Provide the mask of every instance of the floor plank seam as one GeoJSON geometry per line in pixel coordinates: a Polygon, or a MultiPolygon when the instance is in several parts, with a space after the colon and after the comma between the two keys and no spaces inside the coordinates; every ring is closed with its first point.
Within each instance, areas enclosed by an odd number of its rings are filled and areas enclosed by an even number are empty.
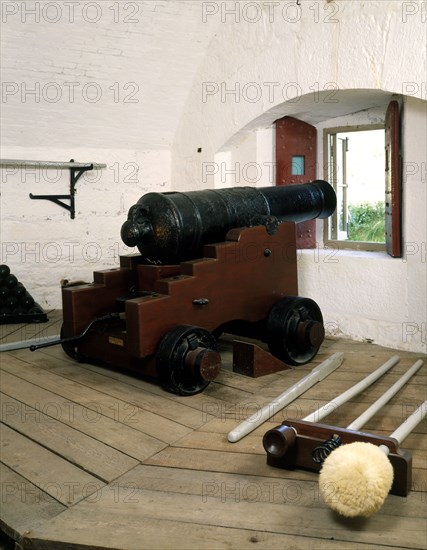
{"type": "MultiPolygon", "coordinates": [[[[191,409],[196,411],[200,409],[184,402],[189,398],[172,394],[171,394],[165,390],[161,394],[157,391],[159,387],[153,380],[153,390],[151,391],[147,387],[142,389],[130,380],[124,381],[120,380],[121,383],[156,397],[160,396],[174,403],[178,403],[187,406],[191,409]]],[[[110,369],[105,368],[105,372],[94,371],[91,367],[96,367],[99,369],[104,369],[104,367],[93,364],[83,364],[78,364],[78,367],[83,369],[87,372],[93,372],[110,380],[117,380],[113,377],[107,375],[111,372],[120,374],[131,377],[130,375],[119,370],[113,371],[110,369]]],[[[203,394],[208,398],[210,397],[209,392],[210,386],[215,387],[215,385],[220,386],[226,386],[225,384],[221,384],[214,380],[203,394]]],[[[150,380],[136,377],[136,379],[151,385],[150,380]]],[[[76,363],[72,361],[67,361],[64,357],[64,361],[71,365],[76,365],[76,363]]],[[[244,390],[240,390],[252,396],[253,392],[249,392],[244,390]]],[[[215,396],[215,399],[221,400],[221,399],[215,396]]],[[[225,404],[228,401],[223,400],[225,404]]]]}
{"type": "Polygon", "coordinates": [[[60,454],[59,452],[52,448],[47,446],[25,433],[11,426],[4,421],[0,421],[0,425],[4,425],[15,432],[19,434],[43,448],[53,454],[84,472],[91,474],[91,475],[104,483],[108,484],[109,480],[103,478],[96,473],[80,465],[75,461],[69,459],[60,454]]]}
{"type": "MultiPolygon", "coordinates": [[[[119,451],[123,454],[135,460],[139,460],[136,457],[129,454],[125,451],[121,449],[117,449],[117,448],[102,440],[86,433],[84,431],[74,427],[71,427],[80,433],[85,435],[115,450],[119,451]]],[[[57,419],[53,416],[46,414],[48,413],[42,413],[49,417],[60,422],[66,426],[70,426],[68,424],[57,419]]],[[[135,430],[135,431],[153,439],[155,439],[154,437],[139,430],[135,430]]],[[[169,444],[160,440],[156,440],[168,447],[169,444]]],[[[8,396],[18,401],[19,401],[15,396],[8,396]]],[[[72,402],[75,403],[79,405],[80,403],[72,402]]],[[[25,402],[22,403],[27,406],[25,402]]],[[[106,416],[107,419],[111,417],[106,416]]],[[[4,393],[3,391],[4,395],[9,395],[4,393]]],[[[130,426],[125,426],[128,428],[130,426]]]]}
{"type": "MultiPolygon", "coordinates": [[[[74,383],[82,386],[98,393],[112,398],[113,399],[118,399],[123,402],[132,405],[136,406],[144,411],[154,414],[163,418],[169,421],[172,419],[163,415],[158,411],[154,412],[154,411],[147,408],[142,407],[134,403],[117,397],[107,392],[98,389],[86,384],[79,382],[75,382],[74,380],[62,375],[59,375],[53,372],[49,369],[45,369],[42,367],[37,365],[35,366],[39,368],[58,378],[58,379],[63,378],[74,383]]],[[[172,421],[184,427],[193,429],[193,427],[182,423],[178,421],[174,420],[172,421]]],[[[15,373],[11,373],[8,370],[7,372],[25,380],[28,381],[24,376],[15,373]]],[[[40,388],[45,389],[42,385],[38,384],[33,381],[29,382],[40,388]]],[[[31,363],[26,363],[33,367],[34,365],[31,363]]],[[[56,394],[62,397],[60,394],[56,394]]],[[[197,410],[196,408],[191,410],[197,410]]]]}
{"type": "MultiPolygon", "coordinates": [[[[48,391],[61,399],[65,399],[70,402],[81,406],[87,408],[85,405],[81,405],[80,403],[69,398],[59,394],[51,390],[46,390],[46,388],[41,385],[29,380],[28,379],[8,371],[4,371],[9,374],[27,382],[43,390],[48,391]]],[[[133,429],[138,432],[144,434],[153,439],[155,439],[161,443],[168,444],[170,442],[164,441],[141,430],[120,422],[122,424],[128,428],[133,429]]],[[[177,422],[175,423],[186,428],[192,429],[192,428],[183,424],[177,422]]],[[[99,392],[93,388],[89,388],[95,392],[101,393],[110,397],[109,394],[104,394],[103,392],[99,392]]],[[[110,419],[112,418],[106,415],[101,412],[100,414],[105,417],[110,419]]],[[[4,370],[0,366],[0,371],[4,370]]],[[[171,419],[166,418],[167,421],[171,419]]],[[[15,397],[9,396],[15,399],[15,397]]],[[[146,409],[141,409],[144,411],[146,409]]],[[[46,416],[51,416],[50,414],[46,416]]],[[[145,411],[148,412],[152,411],[145,411]]],[[[154,414],[156,413],[151,413],[154,414]]],[[[161,417],[164,418],[166,417],[161,417]]]]}

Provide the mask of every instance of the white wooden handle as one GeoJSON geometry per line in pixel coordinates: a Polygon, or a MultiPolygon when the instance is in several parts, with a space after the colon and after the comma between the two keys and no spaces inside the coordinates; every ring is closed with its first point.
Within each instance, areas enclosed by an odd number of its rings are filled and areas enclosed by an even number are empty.
{"type": "Polygon", "coordinates": [[[265,406],[259,411],[255,413],[228,433],[228,441],[232,442],[236,442],[243,438],[290,403],[315,384],[322,380],[339,367],[342,363],[344,354],[340,352],[334,354],[312,370],[308,375],[281,394],[276,399],[265,406]]]}
{"type": "Polygon", "coordinates": [[[314,422],[318,422],[326,416],[336,410],[336,408],[348,401],[352,398],[360,393],[368,387],[394,366],[401,359],[396,355],[391,357],[388,361],[369,375],[353,386],[346,391],[336,397],[331,401],[303,419],[305,421],[314,422]]]}
{"type": "Polygon", "coordinates": [[[423,365],[423,361],[420,359],[414,363],[414,365],[392,386],[377,400],[365,411],[350,424],[347,427],[347,429],[358,430],[367,422],[390,400],[423,365]]]}
{"type": "Polygon", "coordinates": [[[403,442],[403,441],[414,429],[427,415],[427,400],[419,407],[390,435],[390,437],[396,439],[399,445],[403,442]]]}

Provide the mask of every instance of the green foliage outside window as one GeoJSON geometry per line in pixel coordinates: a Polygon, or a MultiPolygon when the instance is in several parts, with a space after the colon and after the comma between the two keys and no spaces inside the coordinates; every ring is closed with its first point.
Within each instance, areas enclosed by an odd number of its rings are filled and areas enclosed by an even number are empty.
{"type": "Polygon", "coordinates": [[[379,242],[385,242],[385,203],[380,201],[374,204],[368,203],[362,203],[355,205],[349,205],[348,210],[348,239],[352,241],[379,242]]]}

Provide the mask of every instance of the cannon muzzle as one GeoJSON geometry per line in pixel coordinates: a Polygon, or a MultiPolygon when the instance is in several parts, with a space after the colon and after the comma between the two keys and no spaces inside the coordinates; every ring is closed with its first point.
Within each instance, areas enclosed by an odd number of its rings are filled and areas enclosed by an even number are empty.
{"type": "Polygon", "coordinates": [[[317,180],[312,183],[262,188],[244,187],[186,192],[149,193],[140,198],[138,202],[130,208],[127,221],[122,226],[121,235],[123,242],[130,247],[137,246],[146,263],[174,264],[201,256],[203,245],[223,241],[228,231],[233,228],[246,227],[271,223],[272,218],[280,223],[286,221],[301,222],[316,218],[328,218],[336,209],[336,196],[334,190],[326,181],[317,180]]]}

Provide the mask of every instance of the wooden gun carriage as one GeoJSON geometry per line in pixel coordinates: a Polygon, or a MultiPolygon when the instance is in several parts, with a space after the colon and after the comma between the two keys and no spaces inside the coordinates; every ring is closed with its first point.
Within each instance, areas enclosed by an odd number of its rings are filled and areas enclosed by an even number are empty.
{"type": "Polygon", "coordinates": [[[62,288],[63,322],[60,342],[68,355],[80,361],[98,361],[158,379],[165,389],[183,395],[190,395],[203,390],[219,373],[221,361],[217,348],[217,337],[224,332],[240,336],[255,337],[267,343],[272,354],[285,363],[295,365],[307,363],[317,352],[324,338],[322,314],[315,301],[298,296],[295,222],[331,215],[336,205],[335,193],[327,182],[320,180],[310,184],[265,188],[237,188],[176,193],[150,193],[143,196],[130,210],[121,232],[125,245],[138,247],[140,254],[120,256],[120,268],[94,272],[94,283],[62,288]]]}

